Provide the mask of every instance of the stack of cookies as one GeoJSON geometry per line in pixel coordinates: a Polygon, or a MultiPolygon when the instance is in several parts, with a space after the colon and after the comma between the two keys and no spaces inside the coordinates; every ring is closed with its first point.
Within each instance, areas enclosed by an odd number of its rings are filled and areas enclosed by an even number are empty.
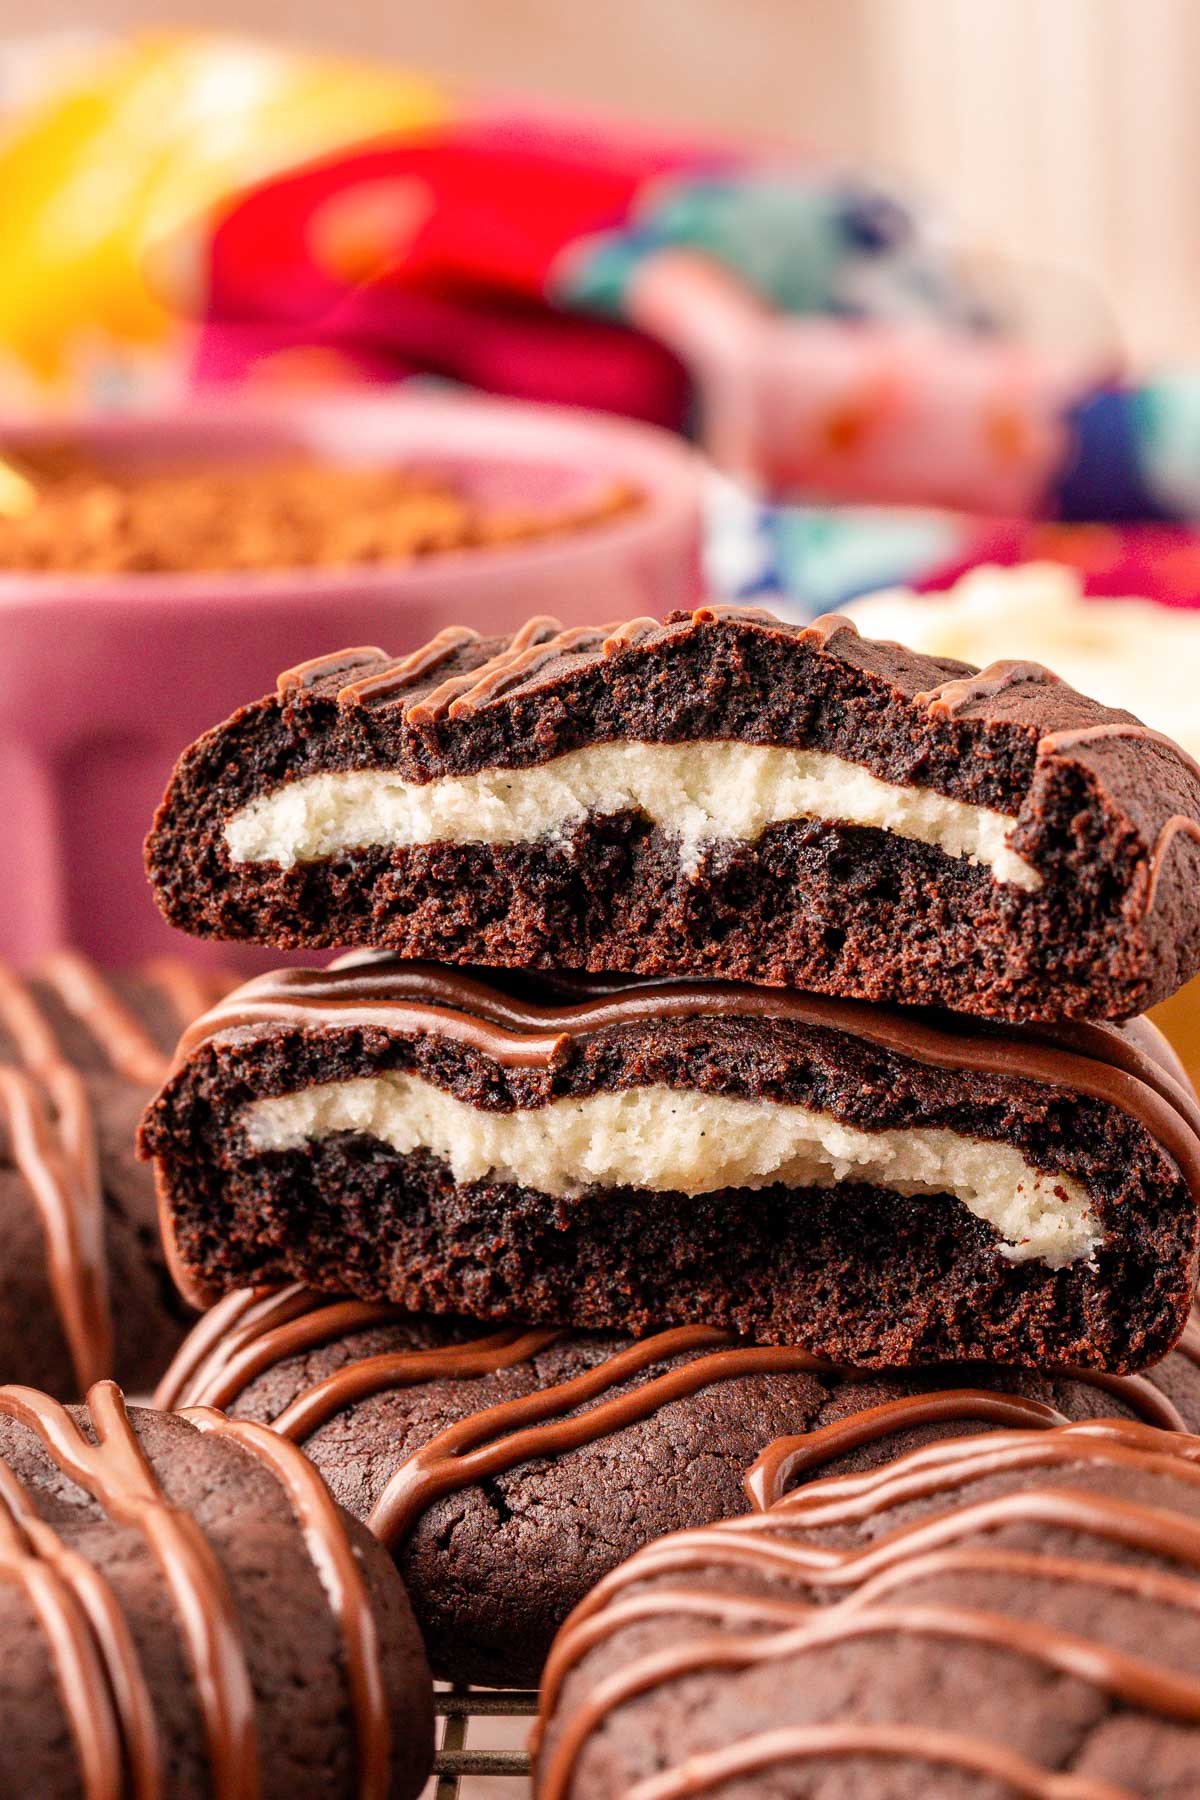
{"type": "MultiPolygon", "coordinates": [[[[164,1408],[209,1408],[303,1446],[341,1504],[394,1550],[436,1673],[458,1682],[536,1681],[561,1621],[622,1559],[675,1529],[706,1528],[765,1499],[741,1478],[773,1439],[778,1493],[828,1469],[852,1485],[896,1453],[939,1458],[922,1444],[1009,1427],[1027,1443],[1104,1417],[1148,1458],[1200,1421],[1200,1336],[1189,1323],[1200,1235],[1200,1107],[1168,1045],[1138,1015],[1200,969],[1200,767],[1162,736],[1024,662],[975,669],[866,639],[837,616],[794,627],[760,610],[716,607],[588,631],[536,618],[509,640],[452,627],[401,659],[364,646],[302,664],[183,755],[148,842],[148,871],[167,919],[193,933],[291,950],[359,947],[327,969],[288,969],[230,993],[188,1029],[141,1135],[157,1169],[165,1252],[182,1293],[210,1310],[162,1383],[164,1408]]],[[[761,1792],[746,1771],[771,1767],[772,1794],[995,1793],[1006,1771],[927,1757],[918,1717],[870,1752],[906,1764],[910,1786],[830,1785],[862,1762],[829,1741],[787,1763],[720,1761],[720,1743],[612,1717],[638,1754],[573,1760],[560,1735],[599,1730],[578,1643],[563,1692],[590,1724],[560,1726],[548,1793],[761,1792]]],[[[741,1618],[742,1600],[719,1577],[679,1610],[741,1618]]],[[[1010,1785],[1016,1793],[1110,1799],[1116,1787],[1010,1785]]],[[[816,1604],[781,1589],[766,1610],[816,1604]]]]}

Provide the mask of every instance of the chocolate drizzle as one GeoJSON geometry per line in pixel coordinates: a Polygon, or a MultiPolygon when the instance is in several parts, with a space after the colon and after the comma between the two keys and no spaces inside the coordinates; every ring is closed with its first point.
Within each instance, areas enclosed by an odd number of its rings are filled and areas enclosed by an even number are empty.
{"type": "MultiPolygon", "coordinates": [[[[191,1516],[170,1503],[129,1419],[120,1389],[102,1381],[87,1395],[92,1442],[65,1407],[30,1388],[0,1387],[0,1414],[29,1427],[61,1476],[86,1491],[111,1521],[138,1534],[153,1559],[171,1599],[195,1686],[216,1800],[255,1800],[261,1788],[255,1700],[237,1610],[217,1557],[191,1516]]],[[[128,1791],[138,1800],[167,1800],[162,1750],[151,1697],[137,1647],[115,1594],[98,1567],[70,1548],[43,1519],[11,1469],[0,1462],[0,1569],[22,1585],[46,1632],[88,1800],[117,1800],[128,1791]]],[[[347,1684],[357,1730],[360,1800],[384,1800],[389,1788],[390,1733],[379,1642],[365,1584],[335,1505],[313,1467],[285,1440],[262,1428],[203,1412],[188,1416],[198,1429],[236,1444],[272,1475],[286,1497],[342,1636],[347,1684]]]]}
{"type": "Polygon", "coordinates": [[[161,1082],[170,1063],[97,966],[75,952],[59,951],[47,958],[38,970],[41,979],[54,989],[64,1006],[79,1019],[98,1043],[102,1044],[112,1066],[134,1084],[153,1087],[161,1082]]]}
{"type": "Polygon", "coordinates": [[[339,708],[360,706],[374,699],[388,699],[416,684],[449,661],[461,651],[480,642],[479,633],[468,627],[446,627],[428,643],[381,672],[360,679],[339,689],[336,700],[339,708]]]}
{"type": "MultiPolygon", "coordinates": [[[[391,1476],[369,1515],[370,1528],[394,1550],[436,1499],[512,1469],[534,1458],[552,1456],[610,1435],[715,1382],[762,1373],[828,1368],[822,1360],[798,1348],[738,1345],[723,1331],[693,1326],[673,1329],[633,1343],[575,1378],[467,1416],[412,1453],[391,1476]],[[706,1352],[620,1395],[610,1391],[656,1364],[699,1351],[706,1352]]],[[[264,1368],[370,1325],[406,1316],[399,1310],[361,1302],[328,1300],[295,1286],[272,1294],[244,1293],[226,1298],[219,1328],[206,1331],[199,1354],[187,1343],[160,1385],[155,1402],[163,1407],[230,1406],[264,1368]]],[[[301,1444],[334,1415],[373,1395],[440,1379],[472,1379],[529,1361],[561,1335],[557,1331],[512,1327],[467,1342],[356,1359],[305,1390],[272,1423],[274,1430],[301,1444]]]]}
{"type": "MultiPolygon", "coordinates": [[[[1164,1434],[1144,1425],[1107,1421],[1029,1432],[1004,1432],[934,1444],[866,1474],[829,1478],[788,1497],[765,1513],[658,1540],[598,1584],[560,1632],[543,1679],[541,1730],[554,1714],[567,1677],[594,1647],[633,1622],[673,1616],[695,1621],[681,1641],[649,1650],[601,1681],[565,1712],[538,1784],[540,1800],[564,1800],[587,1739],[624,1703],[695,1674],[745,1669],[871,1638],[898,1635],[993,1647],[1087,1682],[1118,1703],[1175,1722],[1200,1726],[1200,1681],[1158,1662],[1004,1611],[918,1601],[904,1594],[906,1583],[944,1574],[1001,1574],[1027,1581],[1070,1582],[1136,1596],[1151,1605],[1200,1609],[1200,1522],[1170,1506],[1170,1482],[1200,1487],[1200,1440],[1164,1434]],[[1092,1557],[995,1547],[988,1534],[1009,1523],[1059,1529],[1173,1566],[1165,1570],[1092,1557]],[[1079,1464],[1131,1469],[1164,1478],[1161,1505],[1055,1483],[1052,1472],[1079,1464]],[[832,1546],[816,1532],[847,1526],[923,1497],[939,1503],[931,1513],[851,1548],[832,1546]],[[970,1484],[1006,1471],[1022,1472],[1021,1488],[972,1502],[970,1484]],[[720,1587],[675,1585],[670,1578],[720,1569],[730,1574],[720,1587]],[[704,1618],[728,1629],[696,1635],[704,1618]],[[796,1589],[795,1600],[778,1597],[783,1578],[796,1589]],[[755,1577],[775,1575],[769,1596],[755,1577]],[[739,1568],[752,1580],[743,1588],[732,1577],[739,1568]],[[835,1604],[818,1606],[823,1591],[835,1604]]],[[[1040,1800],[1097,1800],[1121,1793],[1102,1782],[1060,1778],[981,1734],[933,1731],[915,1721],[838,1720],[762,1733],[688,1759],[628,1790],[642,1800],[701,1794],[724,1779],[793,1761],[833,1755],[922,1760],[990,1776],[1040,1800]]]]}
{"type": "MultiPolygon", "coordinates": [[[[620,1431],[676,1400],[721,1381],[774,1372],[815,1371],[854,1381],[857,1374],[797,1348],[740,1344],[719,1330],[687,1326],[640,1340],[569,1381],[472,1413],[410,1454],[392,1475],[370,1514],[371,1528],[395,1550],[435,1500],[535,1459],[556,1456],[620,1431]],[[620,1395],[611,1391],[656,1364],[686,1354],[694,1357],[620,1395]]],[[[370,1327],[408,1316],[398,1307],[321,1296],[294,1285],[277,1291],[247,1290],[225,1297],[185,1343],[154,1396],[163,1408],[233,1407],[263,1371],[370,1327]]],[[[866,1443],[877,1443],[929,1422],[974,1422],[1049,1429],[1065,1422],[1052,1407],[1022,1395],[963,1387],[914,1392],[883,1406],[862,1409],[800,1438],[780,1440],[765,1452],[747,1479],[752,1502],[762,1507],[798,1473],[808,1474],[866,1443]]],[[[434,1381],[475,1379],[532,1360],[562,1334],[514,1326],[477,1339],[431,1348],[351,1358],[331,1374],[305,1386],[272,1421],[272,1429],[301,1445],[332,1418],[377,1394],[434,1381]]],[[[1110,1377],[1072,1369],[1056,1372],[1111,1394],[1135,1416],[1157,1427],[1183,1432],[1186,1424],[1168,1397],[1142,1376],[1110,1377]]]]}
{"type": "MultiPolygon", "coordinates": [[[[12,1160],[39,1215],[47,1246],[47,1272],[56,1310],[80,1393],[113,1369],[114,1346],[104,1236],[104,1203],[96,1125],[86,1082],[65,1053],[51,1019],[28,984],[0,966],[0,1025],[12,1043],[16,1066],[0,1065],[0,1116],[12,1160]]],[[[155,1086],[164,1078],[167,1063],[100,971],[77,956],[63,952],[36,973],[83,1022],[114,1068],[142,1086],[155,1086]]],[[[183,1026],[230,984],[222,976],[198,977],[164,960],[144,972],[161,986],[183,1026]]]]}
{"type": "MultiPolygon", "coordinates": [[[[836,613],[827,613],[818,616],[804,625],[798,633],[798,641],[806,644],[815,643],[824,651],[837,636],[848,634],[855,637],[860,635],[856,623],[847,616],[836,613]]],[[[759,615],[770,620],[771,614],[759,615]]]]}
{"type": "MultiPolygon", "coordinates": [[[[196,1687],[217,1800],[256,1800],[259,1788],[254,1699],[234,1605],[216,1557],[191,1518],[169,1504],[130,1422],[119,1390],[111,1382],[101,1382],[89,1391],[88,1406],[97,1442],[89,1442],[65,1408],[30,1388],[0,1387],[0,1413],[31,1428],[61,1473],[89,1493],[112,1521],[139,1533],[158,1567],[173,1602],[196,1687]]],[[[143,1761],[136,1770],[140,1790],[163,1793],[161,1769],[149,1770],[143,1761]]],[[[148,1755],[144,1719],[136,1721],[141,1757],[148,1755]]],[[[132,1733],[120,1721],[127,1750],[133,1751],[132,1733]]]]}
{"type": "Polygon", "coordinates": [[[997,660],[972,675],[949,679],[929,690],[917,693],[912,704],[926,710],[931,717],[951,720],[957,718],[973,703],[994,697],[1014,687],[1025,685],[1051,685],[1059,683],[1061,678],[1039,663],[1019,660],[997,660]]]}
{"type": "Polygon", "coordinates": [[[249,1453],[275,1477],[288,1497],[340,1631],[356,1729],[359,1800],[385,1800],[390,1790],[391,1729],[378,1634],[366,1585],[335,1504],[316,1470],[286,1438],[250,1422],[228,1420],[219,1412],[199,1407],[183,1415],[200,1430],[234,1442],[249,1453]]]}
{"type": "Polygon", "coordinates": [[[354,646],[305,661],[283,671],[277,676],[276,691],[279,699],[284,702],[297,692],[305,692],[322,680],[388,659],[387,652],[376,646],[354,646]]]}
{"type": "Polygon", "coordinates": [[[537,617],[527,622],[513,637],[507,649],[465,675],[448,680],[407,710],[407,720],[414,725],[431,725],[448,718],[469,717],[561,656],[600,648],[612,627],[582,627],[564,631],[557,620],[549,617],[537,617]]]}
{"type": "Polygon", "coordinates": [[[783,1728],[748,1738],[727,1749],[694,1756],[686,1764],[639,1782],[627,1792],[626,1800],[680,1800],[709,1791],[732,1780],[786,1764],[847,1757],[913,1760],[991,1778],[1004,1784],[1020,1800],[1136,1800],[1128,1791],[1088,1777],[1042,1770],[1000,1745],[986,1744],[961,1734],[916,1727],[863,1724],[783,1728]]]}

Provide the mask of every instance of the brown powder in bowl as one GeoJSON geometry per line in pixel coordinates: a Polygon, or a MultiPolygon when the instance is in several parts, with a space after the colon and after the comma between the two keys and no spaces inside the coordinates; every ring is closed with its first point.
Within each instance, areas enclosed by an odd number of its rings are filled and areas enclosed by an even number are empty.
{"type": "Polygon", "coordinates": [[[640,495],[628,485],[609,480],[569,504],[541,508],[489,507],[455,488],[446,477],[411,469],[345,465],[296,457],[255,463],[207,463],[130,469],[100,465],[69,450],[49,450],[0,466],[0,571],[104,574],[325,568],[401,563],[432,555],[566,535],[604,522],[639,505],[640,495]]]}

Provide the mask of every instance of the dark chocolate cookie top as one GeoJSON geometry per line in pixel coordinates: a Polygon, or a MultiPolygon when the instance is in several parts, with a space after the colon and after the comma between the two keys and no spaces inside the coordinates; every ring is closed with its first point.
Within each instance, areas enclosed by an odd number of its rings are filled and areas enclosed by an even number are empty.
{"type": "Polygon", "coordinates": [[[1132,1423],[1097,1421],[1040,1432],[997,1432],[924,1448],[871,1472],[823,1479],[746,1518],[660,1540],[601,1582],[563,1628],[545,1671],[538,1800],[622,1794],[645,1800],[681,1800],[755,1778],[806,1795],[839,1768],[900,1797],[1005,1792],[1042,1800],[1119,1800],[1186,1793],[1200,1744],[1200,1441],[1132,1423]]]}
{"type": "Polygon", "coordinates": [[[580,1331],[484,1326],[459,1318],[415,1316],[386,1305],[324,1297],[295,1288],[230,1296],[200,1322],[158,1392],[161,1406],[211,1405],[268,1425],[305,1449],[342,1503],[388,1542],[406,1580],[437,1674],[494,1684],[535,1682],[554,1631],[591,1585],[640,1545],[681,1526],[710,1524],[751,1504],[742,1479],[767,1442],[781,1433],[768,1483],[805,1480],[831,1469],[865,1469],[922,1443],[1007,1426],[1030,1431],[1109,1414],[1183,1432],[1200,1425],[1200,1332],[1193,1322],[1179,1347],[1149,1376],[1113,1377],[1078,1371],[1029,1372],[976,1365],[894,1373],[839,1369],[795,1347],[749,1345],[709,1327],[680,1328],[639,1339],[580,1331]]]}

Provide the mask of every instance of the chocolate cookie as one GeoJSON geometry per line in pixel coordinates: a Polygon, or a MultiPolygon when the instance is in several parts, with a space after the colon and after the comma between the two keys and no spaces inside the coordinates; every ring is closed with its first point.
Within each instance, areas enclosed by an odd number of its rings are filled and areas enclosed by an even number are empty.
{"type": "Polygon", "coordinates": [[[514,1326],[502,1332],[463,1320],[410,1316],[385,1306],[333,1300],[295,1289],[230,1296],[199,1324],[156,1396],[162,1406],[212,1405],[273,1428],[304,1448],[345,1508],[371,1525],[397,1555],[436,1673],[451,1680],[524,1685],[536,1682],[554,1631],[593,1585],[637,1548],[674,1529],[700,1526],[745,1509],[744,1473],[769,1441],[779,1439],[772,1479],[794,1481],[830,1468],[861,1469],[932,1439],[1010,1425],[1028,1428],[1112,1414],[1188,1431],[1200,1424],[1200,1329],[1190,1324],[1182,1346],[1149,1376],[1111,1377],[956,1367],[906,1376],[839,1371],[796,1349],[738,1344],[711,1328],[682,1328],[643,1340],[514,1326]]]}
{"type": "Polygon", "coordinates": [[[1173,1055],[1151,1025],[1004,1028],[823,997],[715,983],[549,985],[528,979],[500,985],[431,966],[368,958],[328,972],[290,971],[246,984],[184,1035],[177,1070],[145,1117],[142,1148],[156,1158],[168,1249],[185,1292],[200,1305],[239,1285],[289,1280],[427,1310],[641,1331],[658,1324],[700,1322],[875,1367],[978,1358],[1036,1366],[1049,1361],[1128,1371],[1162,1357],[1183,1328],[1197,1276],[1200,1109],[1173,1055]]]}
{"type": "Polygon", "coordinates": [[[566,1624],[546,1668],[536,1794],[547,1800],[674,1800],[709,1794],[835,1800],[1177,1800],[1196,1791],[1200,1729],[1200,1440],[1115,1421],[1035,1433],[1001,1432],[918,1452],[871,1474],[818,1482],[764,1514],[660,1541],[607,1579],[566,1624]]]}
{"type": "Polygon", "coordinates": [[[191,1320],[167,1275],[158,1236],[153,1183],[133,1151],[137,1122],[148,1098],[165,1077],[178,1032],[231,985],[231,979],[168,958],[126,975],[109,976],[79,955],[60,952],[24,979],[0,965],[0,1290],[0,1378],[27,1382],[64,1397],[82,1394],[95,1379],[116,1374],[131,1390],[150,1390],[191,1320]]]}
{"type": "Polygon", "coordinates": [[[1200,766],[1160,733],[1078,694],[1035,663],[996,663],[983,671],[866,639],[836,614],[799,628],[756,609],[709,607],[614,627],[560,631],[555,620],[533,619],[510,640],[452,627],[400,660],[373,648],[346,650],[284,672],[276,694],[243,709],[183,754],[147,844],[148,870],[164,915],[192,933],[285,946],[368,945],[441,961],[726,978],[1022,1019],[1128,1018],[1178,988],[1200,965],[1200,766]]]}
{"type": "Polygon", "coordinates": [[[274,1434],[201,1410],[186,1420],[136,1408],[127,1413],[119,1388],[105,1381],[92,1388],[86,1408],[70,1409],[28,1387],[0,1387],[0,1793],[49,1799],[135,1800],[338,1800],[402,1800],[419,1792],[432,1759],[432,1689],[427,1664],[401,1582],[370,1534],[340,1511],[303,1455],[274,1434]]]}

